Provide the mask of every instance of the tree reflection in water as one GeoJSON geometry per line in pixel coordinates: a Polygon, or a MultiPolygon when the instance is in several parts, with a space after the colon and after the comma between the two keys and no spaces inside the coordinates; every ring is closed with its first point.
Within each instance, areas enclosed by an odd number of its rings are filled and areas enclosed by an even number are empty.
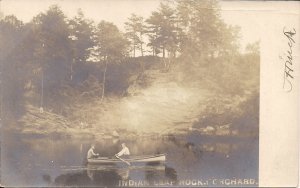
{"type": "Polygon", "coordinates": [[[152,170],[145,170],[145,178],[147,182],[149,182],[150,185],[154,185],[155,183],[164,182],[177,182],[177,172],[173,168],[166,166],[165,167],[164,171],[152,170]]]}
{"type": "Polygon", "coordinates": [[[96,152],[101,154],[101,156],[113,156],[119,149],[119,143],[113,143],[111,139],[91,140],[88,139],[84,140],[72,139],[68,140],[62,139],[23,137],[20,134],[5,134],[6,137],[5,142],[1,150],[5,151],[1,157],[2,163],[1,167],[3,172],[1,179],[7,185],[21,185],[34,187],[39,186],[57,186],[61,185],[72,186],[118,186],[119,180],[124,181],[153,181],[159,179],[163,179],[173,181],[179,181],[185,179],[209,179],[213,177],[218,178],[250,178],[257,179],[258,175],[258,138],[211,137],[200,135],[171,136],[153,139],[147,138],[138,138],[134,140],[123,140],[128,144],[133,155],[148,155],[160,153],[166,153],[166,166],[162,169],[158,169],[152,166],[128,166],[124,163],[122,167],[111,166],[88,168],[84,161],[86,161],[86,155],[91,143],[97,144],[96,152]],[[17,171],[18,179],[15,175],[17,171]]]}
{"type": "Polygon", "coordinates": [[[131,166],[102,165],[87,165],[86,170],[80,170],[76,172],[72,172],[58,176],[55,180],[54,185],[59,186],[75,186],[73,185],[80,186],[118,186],[121,181],[127,181],[131,180],[136,181],[147,181],[150,185],[154,182],[163,181],[172,181],[177,182],[177,175],[175,169],[166,166],[161,164],[158,165],[131,166]]]}
{"type": "Polygon", "coordinates": [[[100,186],[117,186],[118,182],[123,178],[114,170],[104,170],[89,169],[85,170],[82,170],[78,172],[69,173],[58,176],[55,180],[55,185],[62,186],[91,186],[95,185],[100,186]]]}

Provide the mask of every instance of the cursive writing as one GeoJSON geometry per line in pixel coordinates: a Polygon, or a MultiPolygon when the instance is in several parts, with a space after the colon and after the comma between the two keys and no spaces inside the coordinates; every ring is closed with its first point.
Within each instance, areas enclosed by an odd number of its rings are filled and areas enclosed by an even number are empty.
{"type": "Polygon", "coordinates": [[[293,47],[295,43],[294,36],[296,33],[296,31],[294,27],[292,30],[286,31],[285,27],[284,26],[283,33],[288,40],[288,48],[286,56],[283,60],[284,60],[284,76],[283,89],[287,92],[291,92],[293,88],[292,80],[294,79],[293,72],[293,47]]]}

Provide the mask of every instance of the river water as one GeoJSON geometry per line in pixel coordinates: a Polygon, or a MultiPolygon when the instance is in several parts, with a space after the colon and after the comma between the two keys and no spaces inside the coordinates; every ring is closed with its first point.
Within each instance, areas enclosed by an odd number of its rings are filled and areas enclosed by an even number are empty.
{"type": "Polygon", "coordinates": [[[48,137],[24,136],[18,134],[8,133],[4,133],[2,138],[1,159],[1,178],[2,185],[11,186],[118,186],[126,187],[127,186],[201,186],[205,187],[210,186],[238,186],[258,186],[258,138],[243,138],[221,137],[205,136],[193,134],[182,136],[171,136],[160,138],[141,138],[122,140],[112,138],[108,139],[99,138],[95,139],[72,138],[72,139],[48,137]],[[121,149],[120,144],[125,141],[130,150],[132,155],[140,155],[164,153],[167,155],[166,163],[153,166],[137,166],[133,165],[129,166],[125,164],[115,166],[87,165],[85,160],[87,152],[92,142],[96,144],[96,152],[100,153],[100,156],[111,157],[121,149]]]}

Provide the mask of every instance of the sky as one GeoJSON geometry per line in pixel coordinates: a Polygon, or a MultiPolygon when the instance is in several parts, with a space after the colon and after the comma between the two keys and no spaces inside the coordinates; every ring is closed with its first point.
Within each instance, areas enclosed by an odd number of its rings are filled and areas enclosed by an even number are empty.
{"type": "MultiPolygon", "coordinates": [[[[69,0],[1,0],[1,11],[6,15],[14,14],[19,19],[24,22],[28,22],[36,15],[41,12],[45,12],[49,6],[55,4],[59,5],[68,18],[76,15],[78,9],[81,8],[87,18],[91,19],[97,22],[104,20],[112,22],[122,29],[124,23],[130,15],[132,13],[146,17],[150,15],[152,11],[156,10],[161,0],[75,0],[77,1],[69,0]]],[[[280,4],[276,4],[276,2],[255,2],[243,1],[239,2],[235,1],[220,1],[221,9],[221,16],[225,23],[232,25],[240,26],[241,30],[241,36],[240,41],[242,49],[248,44],[260,40],[262,32],[259,28],[262,28],[266,17],[275,13],[280,4]]]]}

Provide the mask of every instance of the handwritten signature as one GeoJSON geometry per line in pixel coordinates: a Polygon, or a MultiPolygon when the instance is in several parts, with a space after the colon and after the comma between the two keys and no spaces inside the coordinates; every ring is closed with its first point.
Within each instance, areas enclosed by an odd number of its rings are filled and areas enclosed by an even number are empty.
{"type": "Polygon", "coordinates": [[[294,72],[293,65],[293,47],[295,43],[294,36],[296,33],[296,31],[294,27],[292,30],[286,31],[286,29],[284,26],[283,33],[287,38],[288,40],[288,48],[286,56],[284,59],[285,66],[284,67],[284,76],[283,89],[287,92],[291,92],[293,88],[293,81],[294,77],[293,72],[294,72]]]}

